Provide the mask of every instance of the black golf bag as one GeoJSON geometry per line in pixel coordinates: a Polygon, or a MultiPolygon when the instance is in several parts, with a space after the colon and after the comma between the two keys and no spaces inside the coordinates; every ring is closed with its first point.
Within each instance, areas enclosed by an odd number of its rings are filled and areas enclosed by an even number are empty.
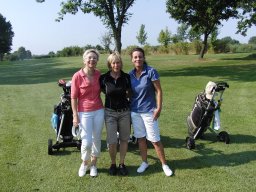
{"type": "Polygon", "coordinates": [[[230,141],[229,134],[225,131],[219,132],[220,126],[220,120],[219,116],[220,108],[223,98],[222,100],[223,92],[230,86],[225,82],[211,82],[213,86],[212,85],[211,89],[200,93],[196,96],[194,104],[192,110],[187,118],[188,132],[188,136],[186,139],[186,146],[189,150],[195,148],[195,140],[202,138],[204,133],[208,129],[212,132],[216,133],[219,141],[224,141],[227,145],[230,141]],[[218,95],[220,97],[217,99],[216,99],[218,95]],[[212,122],[212,127],[210,126],[212,122]],[[215,125],[218,124],[218,127],[215,125]]]}
{"type": "Polygon", "coordinates": [[[71,100],[70,96],[71,90],[71,82],[66,82],[63,80],[59,80],[58,85],[63,88],[63,93],[61,94],[60,101],[57,105],[54,106],[54,110],[51,118],[52,126],[56,133],[56,144],[53,144],[53,140],[51,139],[48,140],[48,154],[51,155],[53,154],[53,149],[59,150],[60,148],[73,147],[77,147],[79,150],[81,147],[81,140],[77,139],[74,139],[74,137],[72,134],[73,119],[73,115],[71,105],[71,100]]]}

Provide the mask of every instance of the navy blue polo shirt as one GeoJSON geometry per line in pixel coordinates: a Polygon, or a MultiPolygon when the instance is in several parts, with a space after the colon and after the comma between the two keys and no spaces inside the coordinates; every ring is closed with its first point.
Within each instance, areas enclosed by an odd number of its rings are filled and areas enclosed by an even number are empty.
{"type": "Polygon", "coordinates": [[[156,100],[155,89],[153,84],[152,81],[155,81],[159,79],[159,75],[157,71],[153,68],[144,63],[143,68],[143,70],[140,77],[138,79],[136,76],[136,68],[129,72],[129,73],[131,81],[132,90],[131,105],[131,111],[134,112],[142,113],[153,112],[156,107],[156,100]]]}

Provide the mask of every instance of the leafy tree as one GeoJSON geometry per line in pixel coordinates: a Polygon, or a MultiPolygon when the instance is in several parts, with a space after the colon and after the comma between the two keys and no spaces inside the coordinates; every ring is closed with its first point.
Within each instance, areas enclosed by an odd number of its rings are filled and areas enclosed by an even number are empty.
{"type": "Polygon", "coordinates": [[[17,53],[20,60],[22,60],[26,59],[27,55],[27,52],[25,48],[24,47],[20,47],[19,49],[18,47],[17,53]]]}
{"type": "Polygon", "coordinates": [[[98,51],[104,51],[104,48],[100,45],[97,44],[95,47],[98,51]]]}
{"type": "Polygon", "coordinates": [[[182,23],[179,27],[178,25],[177,32],[177,34],[172,36],[172,39],[173,43],[182,42],[186,41],[188,38],[188,28],[189,28],[186,24],[182,23]]]}
{"type": "Polygon", "coordinates": [[[159,34],[158,41],[158,42],[164,46],[166,49],[171,41],[171,34],[168,29],[167,26],[165,30],[161,30],[159,34]]]}
{"type": "Polygon", "coordinates": [[[51,50],[48,54],[49,57],[55,57],[56,56],[54,52],[52,51],[51,50]]]}
{"type": "Polygon", "coordinates": [[[239,4],[242,11],[239,16],[240,20],[238,23],[237,27],[238,29],[237,33],[241,33],[242,35],[246,36],[247,31],[251,26],[256,25],[256,1],[254,0],[239,0],[240,4],[239,4]]]}
{"type": "Polygon", "coordinates": [[[248,42],[248,44],[256,44],[256,36],[254,36],[250,38],[248,42]]]}
{"type": "Polygon", "coordinates": [[[214,52],[217,53],[224,53],[231,52],[231,45],[238,45],[240,44],[239,41],[233,39],[229,36],[225,37],[224,38],[215,40],[212,44],[214,52]]]}
{"type": "Polygon", "coordinates": [[[193,27],[190,27],[188,33],[188,38],[190,42],[196,41],[200,41],[201,39],[201,34],[200,34],[196,31],[195,31],[193,27]]]}
{"type": "Polygon", "coordinates": [[[167,8],[167,12],[171,15],[171,17],[175,19],[179,22],[184,23],[192,27],[194,32],[199,33],[197,34],[203,35],[203,44],[202,48],[200,52],[200,58],[204,58],[203,57],[207,49],[207,43],[208,37],[217,27],[221,25],[221,20],[227,20],[232,17],[237,17],[238,12],[237,9],[239,1],[229,0],[222,1],[210,0],[202,0],[198,1],[186,0],[167,0],[166,3],[167,8]]]}
{"type": "MultiPolygon", "coordinates": [[[[93,13],[95,16],[100,18],[104,25],[108,28],[112,30],[113,36],[115,41],[115,45],[118,52],[121,52],[121,49],[122,45],[121,40],[122,28],[125,23],[128,23],[128,21],[132,13],[128,13],[128,9],[131,8],[135,1],[136,0],[66,0],[68,1],[63,1],[61,4],[61,9],[57,21],[63,20],[64,16],[68,13],[74,14],[74,15],[80,10],[85,14],[89,13],[93,13]]],[[[46,0],[35,0],[38,2],[43,2],[46,0]]]]}
{"type": "Polygon", "coordinates": [[[26,59],[31,59],[32,58],[32,54],[30,50],[26,50],[26,59]]]}
{"type": "Polygon", "coordinates": [[[18,59],[22,60],[27,59],[31,59],[32,57],[31,51],[30,50],[26,50],[25,47],[19,47],[17,51],[15,51],[15,55],[16,53],[18,57],[18,59]]]}
{"type": "Polygon", "coordinates": [[[112,35],[110,31],[106,32],[106,33],[102,35],[100,40],[102,45],[103,45],[105,51],[106,51],[110,53],[112,52],[112,51],[110,47],[112,43],[112,35]]]}
{"type": "Polygon", "coordinates": [[[228,44],[239,44],[241,43],[237,40],[233,39],[229,36],[222,38],[221,40],[227,43],[228,44]]]}
{"type": "Polygon", "coordinates": [[[4,18],[2,14],[0,14],[0,61],[4,60],[3,59],[4,54],[9,53],[11,50],[12,43],[12,39],[14,35],[14,32],[12,30],[12,26],[10,22],[8,21],[7,23],[5,16],[4,18]]]}
{"type": "Polygon", "coordinates": [[[75,56],[79,56],[83,54],[84,49],[77,46],[69,46],[71,47],[66,47],[62,49],[62,50],[57,53],[58,56],[65,57],[75,56]]]}
{"type": "Polygon", "coordinates": [[[145,31],[145,26],[143,23],[140,27],[140,28],[139,32],[138,32],[136,37],[139,43],[139,44],[144,45],[146,44],[147,37],[147,33],[145,31]]]}

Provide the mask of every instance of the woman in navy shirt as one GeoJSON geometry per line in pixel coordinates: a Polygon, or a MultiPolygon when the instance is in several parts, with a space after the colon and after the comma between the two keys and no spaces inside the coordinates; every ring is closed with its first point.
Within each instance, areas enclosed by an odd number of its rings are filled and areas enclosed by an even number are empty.
{"type": "Polygon", "coordinates": [[[165,155],[163,146],[160,140],[160,133],[158,123],[158,119],[160,115],[162,108],[162,91],[158,72],[153,68],[147,65],[145,58],[144,50],[140,48],[134,48],[131,53],[131,57],[134,68],[129,74],[131,79],[132,90],[131,105],[131,113],[132,123],[134,130],[134,136],[138,138],[139,147],[142,160],[142,162],[140,166],[137,170],[138,173],[142,173],[147,169],[149,165],[147,161],[147,146],[146,139],[151,141],[162,164],[162,168],[166,176],[170,176],[174,173],[172,171],[166,163],[165,155]]]}

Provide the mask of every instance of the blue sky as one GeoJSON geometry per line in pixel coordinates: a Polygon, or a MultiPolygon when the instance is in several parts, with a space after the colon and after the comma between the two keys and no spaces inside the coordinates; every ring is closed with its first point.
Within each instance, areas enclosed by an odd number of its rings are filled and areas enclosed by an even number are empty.
{"type": "MultiPolygon", "coordinates": [[[[100,19],[91,14],[85,15],[81,13],[74,15],[67,14],[62,22],[56,22],[55,20],[58,16],[61,0],[48,0],[44,3],[37,3],[36,0],[0,0],[0,12],[6,19],[6,20],[11,22],[15,34],[13,41],[12,51],[15,51],[22,46],[29,50],[34,54],[38,55],[43,54],[47,54],[51,51],[55,52],[69,46],[78,46],[82,47],[89,44],[94,45],[100,44],[100,39],[107,30],[105,26],[101,23],[100,19]]],[[[122,39],[123,48],[129,45],[139,45],[136,36],[142,23],[145,25],[145,29],[148,35],[147,42],[151,45],[158,45],[157,39],[160,31],[167,27],[174,35],[179,24],[166,13],[165,1],[153,0],[137,0],[134,5],[129,11],[133,14],[128,23],[123,26],[122,39]]],[[[229,20],[228,22],[224,22],[219,34],[218,38],[229,36],[243,43],[247,43],[250,37],[256,35],[256,28],[255,26],[249,30],[246,37],[236,34],[236,20],[229,20]]]]}

